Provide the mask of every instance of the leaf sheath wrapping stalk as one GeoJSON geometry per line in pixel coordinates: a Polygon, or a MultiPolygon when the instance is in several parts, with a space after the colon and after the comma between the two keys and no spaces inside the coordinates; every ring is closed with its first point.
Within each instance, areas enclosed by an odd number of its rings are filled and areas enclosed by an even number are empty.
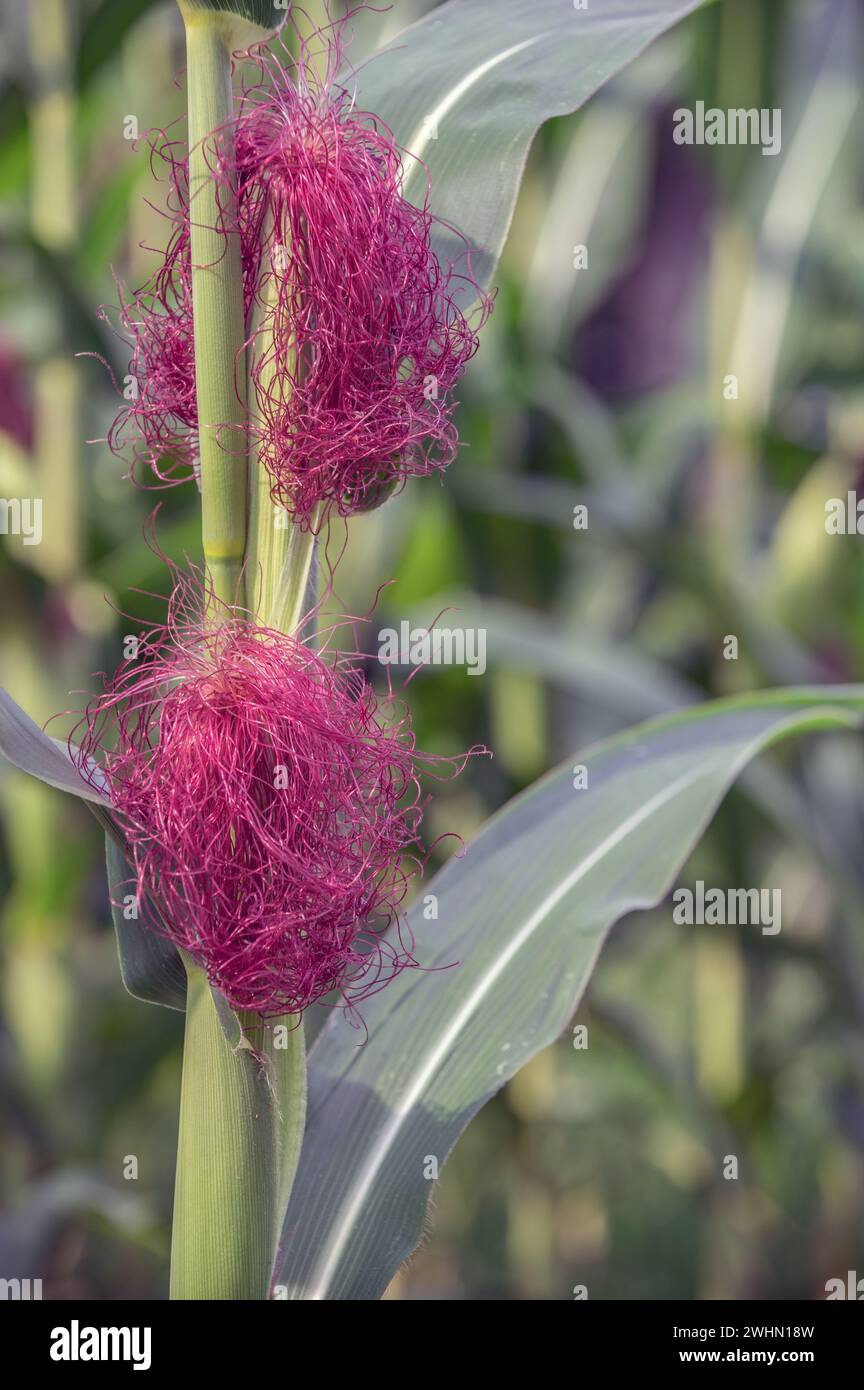
{"type": "MultiPolygon", "coordinates": [[[[245,579],[247,608],[265,625],[292,634],[303,616],[314,585],[312,576],[320,508],[313,518],[309,530],[296,526],[287,510],[275,507],[271,496],[272,480],[258,449],[253,448],[249,460],[249,505],[245,579]]],[[[296,354],[292,351],[292,362],[283,361],[278,373],[271,326],[267,317],[279,307],[278,262],[264,269],[250,335],[248,396],[250,413],[256,414],[261,403],[256,398],[258,392],[282,410],[287,406],[291,388],[289,368],[297,369],[296,354]],[[252,374],[257,367],[257,386],[252,374]]],[[[269,219],[264,228],[265,242],[273,229],[269,219]]],[[[283,243],[289,232],[282,226],[283,243]]]]}
{"type": "Polygon", "coordinates": [[[234,1013],[210,988],[205,973],[187,959],[188,986],[172,1249],[170,1298],[177,1300],[266,1300],[282,1222],[297,1165],[305,1121],[305,1058],[303,1030],[292,1018],[274,1020],[264,1029],[255,1015],[234,1013]]]}

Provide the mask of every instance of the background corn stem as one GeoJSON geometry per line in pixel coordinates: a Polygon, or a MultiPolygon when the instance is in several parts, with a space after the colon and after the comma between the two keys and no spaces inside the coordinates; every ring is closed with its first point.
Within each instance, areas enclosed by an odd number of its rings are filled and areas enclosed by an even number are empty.
{"type": "MultiPolygon", "coordinates": [[[[76,103],[73,55],[74,9],[62,0],[44,0],[29,16],[29,51],[35,79],[30,110],[31,136],[31,226],[36,243],[60,259],[73,256],[79,235],[76,135],[76,103]]],[[[80,368],[62,340],[63,324],[58,325],[56,349],[45,355],[34,370],[35,431],[34,454],[44,511],[42,544],[23,554],[41,571],[49,583],[66,584],[76,576],[80,567],[81,535],[81,447],[83,406],[80,368]]]]}
{"type": "MultiPolygon", "coordinates": [[[[0,915],[4,945],[4,966],[0,988],[3,1015],[13,1036],[18,1069],[39,1092],[62,1091],[75,1023],[74,990],[67,945],[74,936],[71,905],[56,896],[57,847],[66,833],[64,809],[46,785],[15,774],[4,778],[0,798],[5,814],[4,834],[13,878],[0,915]]],[[[81,371],[69,348],[67,315],[59,299],[53,296],[31,373],[34,426],[32,457],[0,430],[3,496],[39,496],[43,510],[42,543],[25,547],[20,537],[3,537],[18,561],[36,569],[47,583],[72,593],[81,561],[81,438],[83,434],[81,371]]],[[[74,71],[75,13],[65,0],[45,0],[26,15],[32,81],[28,83],[30,139],[30,226],[46,264],[67,264],[76,252],[80,228],[74,71]]],[[[35,619],[25,592],[10,575],[3,605],[4,682],[41,723],[62,705],[65,692],[80,683],[77,644],[69,635],[45,648],[45,631],[35,619]]]]}

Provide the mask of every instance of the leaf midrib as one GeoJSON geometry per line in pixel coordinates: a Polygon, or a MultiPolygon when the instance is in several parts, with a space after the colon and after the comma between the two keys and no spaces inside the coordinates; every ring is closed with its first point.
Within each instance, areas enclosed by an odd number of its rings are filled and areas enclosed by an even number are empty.
{"type": "Polygon", "coordinates": [[[347,1192],[344,1212],[319,1261],[320,1274],[313,1272],[311,1292],[306,1297],[311,1301],[323,1300],[352,1228],[379,1171],[403,1125],[458,1036],[509,964],[572,889],[645,820],[653,815],[688,786],[717,771],[717,763],[712,761],[682,775],[659,792],[611,832],[536,908],[505,951],[497,957],[459,1009],[447,1029],[443,1032],[410,1086],[393,1111],[370,1155],[362,1177],[347,1192]]]}

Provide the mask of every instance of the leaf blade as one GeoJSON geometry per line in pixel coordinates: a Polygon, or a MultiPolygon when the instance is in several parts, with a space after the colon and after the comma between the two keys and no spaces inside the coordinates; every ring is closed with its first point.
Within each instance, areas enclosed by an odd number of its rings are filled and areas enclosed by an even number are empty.
{"type": "Polygon", "coordinates": [[[153,910],[149,903],[137,901],[137,916],[128,919],[121,904],[122,890],[135,881],[120,848],[106,835],[106,861],[110,906],[117,944],[122,982],[128,993],[141,1001],[185,1011],[187,980],[182,960],[175,946],[152,924],[153,910]]]}
{"type": "Polygon", "coordinates": [[[368,1040],[363,1046],[341,1014],[327,1024],[310,1052],[310,1121],[284,1232],[281,1280],[291,1298],[307,1300],[377,1298],[421,1236],[430,1186],[423,1177],[423,1160],[434,1155],[440,1167],[471,1117],[522,1065],[557,1036],[572,1016],[611,924],[627,912],[661,902],[732,780],[754,755],[793,732],[858,726],[864,709],[864,687],[832,691],[769,692],[760,700],[738,700],[685,711],[609,740],[580,757],[589,770],[588,791],[574,792],[569,765],[555,771],[492,819],[464,859],[450,862],[434,881],[440,915],[434,931],[416,906],[409,915],[421,963],[431,968],[462,960],[459,971],[405,972],[363,1007],[368,1040]]]}
{"type": "MultiPolygon", "coordinates": [[[[106,789],[100,791],[83,778],[71,758],[65,744],[52,738],[36,725],[4,689],[0,688],[0,756],[13,766],[50,785],[103,807],[110,807],[111,803],[106,789]]],[[[99,774],[94,764],[94,775],[98,780],[99,774]]]]}
{"type": "MultiPolygon", "coordinates": [[[[554,116],[572,113],[667,28],[698,8],[703,0],[607,0],[582,12],[557,0],[451,0],[405,31],[360,71],[355,83],[358,105],[385,120],[404,147],[430,170],[432,211],[467,237],[472,248],[471,273],[480,285],[488,288],[508,232],[528,151],[539,126],[554,116]]],[[[464,244],[448,226],[437,226],[432,240],[440,262],[464,264],[464,244]]],[[[426,183],[423,166],[411,161],[406,168],[405,193],[412,201],[422,203],[426,183]]],[[[457,295],[466,307],[475,296],[467,283],[457,295]]]]}

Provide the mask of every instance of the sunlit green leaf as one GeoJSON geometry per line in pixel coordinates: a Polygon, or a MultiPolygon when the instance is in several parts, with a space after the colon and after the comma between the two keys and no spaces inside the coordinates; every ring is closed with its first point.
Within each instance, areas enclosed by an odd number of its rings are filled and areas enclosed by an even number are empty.
{"type": "Polygon", "coordinates": [[[462,857],[454,858],[427,887],[408,916],[422,970],[407,970],[362,1006],[364,1030],[336,1012],[311,1049],[307,1135],[285,1228],[281,1281],[296,1299],[371,1299],[379,1296],[420,1239],[433,1178],[471,1118],[521,1067],[559,1035],[577,1007],[609,928],[624,914],[662,902],[733,780],[759,752],[786,737],[811,730],[859,727],[864,711],[864,686],[776,691],[688,710],[616,736],[560,767],[496,815],[462,857]]]}

